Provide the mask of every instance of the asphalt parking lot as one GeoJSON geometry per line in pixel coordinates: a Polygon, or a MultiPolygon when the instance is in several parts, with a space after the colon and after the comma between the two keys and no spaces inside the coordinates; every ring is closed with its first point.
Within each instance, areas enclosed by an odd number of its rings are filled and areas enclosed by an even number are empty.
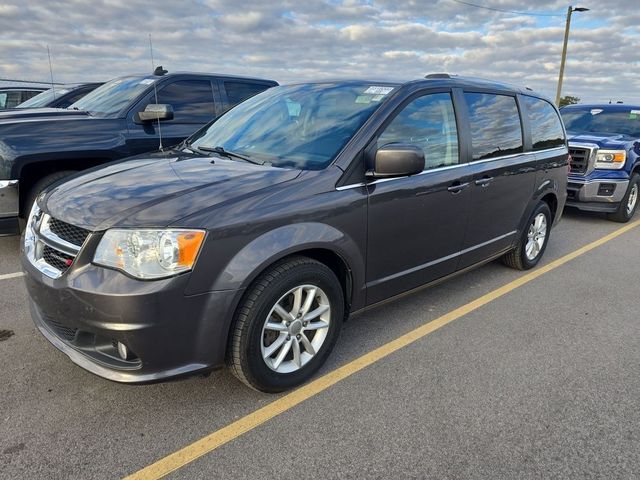
{"type": "Polygon", "coordinates": [[[22,278],[7,276],[18,271],[18,238],[0,238],[0,330],[10,330],[15,334],[0,343],[0,478],[112,479],[134,474],[134,478],[157,478],[160,471],[170,478],[610,478],[639,478],[640,472],[640,319],[639,315],[640,225],[630,228],[604,220],[601,216],[567,212],[552,237],[538,276],[528,277],[494,262],[465,275],[359,315],[346,324],[334,354],[302,399],[261,394],[245,388],[226,371],[164,384],[131,387],[108,382],[78,368],[39,334],[30,320],[22,278]],[[432,321],[443,318],[442,327],[415,338],[396,351],[386,351],[358,370],[354,360],[432,321]],[[344,365],[350,370],[331,385],[331,374],[344,365]],[[156,469],[140,470],[159,461],[156,469]],[[483,297],[482,305],[470,303],[483,297]]]}

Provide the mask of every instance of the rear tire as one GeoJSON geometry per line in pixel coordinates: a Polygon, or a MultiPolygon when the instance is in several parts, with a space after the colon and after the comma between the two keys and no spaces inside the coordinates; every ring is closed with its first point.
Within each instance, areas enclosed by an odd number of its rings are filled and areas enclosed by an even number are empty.
{"type": "Polygon", "coordinates": [[[323,365],[337,341],[344,316],[344,296],[341,284],[332,271],[325,265],[310,258],[298,256],[280,261],[260,276],[247,291],[236,313],[235,320],[231,328],[227,356],[227,362],[233,374],[249,387],[260,391],[273,393],[289,389],[305,382],[323,365]]]}
{"type": "Polygon", "coordinates": [[[535,267],[542,257],[546,248],[548,242],[552,219],[550,208],[546,202],[540,202],[534,210],[529,219],[516,247],[502,257],[503,263],[512,268],[519,270],[527,270],[535,267]]]}
{"type": "Polygon", "coordinates": [[[608,214],[607,218],[612,221],[623,223],[629,222],[634,215],[638,207],[638,203],[640,202],[640,176],[638,173],[634,173],[631,178],[625,195],[621,201],[618,210],[614,213],[608,214]]]}

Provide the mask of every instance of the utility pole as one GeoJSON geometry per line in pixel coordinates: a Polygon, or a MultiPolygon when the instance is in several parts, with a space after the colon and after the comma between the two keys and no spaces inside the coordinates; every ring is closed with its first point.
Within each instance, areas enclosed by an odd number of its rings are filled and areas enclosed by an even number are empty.
{"type": "Polygon", "coordinates": [[[567,50],[568,42],[571,20],[572,12],[584,12],[589,10],[588,8],[578,7],[574,8],[571,6],[569,6],[567,11],[566,22],[562,55],[558,82],[557,89],[556,100],[556,104],[559,106],[561,95],[564,72],[565,67],[567,50]]]}

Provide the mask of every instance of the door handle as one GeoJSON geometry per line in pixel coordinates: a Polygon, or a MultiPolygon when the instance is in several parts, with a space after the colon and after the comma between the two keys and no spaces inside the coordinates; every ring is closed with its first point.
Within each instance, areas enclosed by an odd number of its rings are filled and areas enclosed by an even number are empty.
{"type": "Polygon", "coordinates": [[[494,177],[484,177],[482,178],[474,181],[475,185],[483,187],[487,187],[492,182],[493,178],[494,177]]]}
{"type": "Polygon", "coordinates": [[[453,194],[455,194],[459,193],[463,190],[469,186],[469,182],[463,183],[459,181],[456,181],[456,182],[447,188],[447,190],[453,194]]]}

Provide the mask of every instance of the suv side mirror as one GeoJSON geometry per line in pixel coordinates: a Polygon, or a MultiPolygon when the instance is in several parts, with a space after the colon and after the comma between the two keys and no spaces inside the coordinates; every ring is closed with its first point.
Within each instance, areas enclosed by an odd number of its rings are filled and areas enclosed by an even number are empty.
{"type": "Polygon", "coordinates": [[[140,121],[145,122],[161,120],[170,120],[174,118],[174,112],[172,106],[168,104],[148,104],[143,111],[139,112],[138,115],[140,121]]]}
{"type": "Polygon", "coordinates": [[[388,144],[378,149],[375,154],[373,169],[367,172],[367,176],[379,178],[389,177],[406,176],[419,173],[424,170],[425,162],[424,150],[414,145],[408,144],[388,144]]]}

